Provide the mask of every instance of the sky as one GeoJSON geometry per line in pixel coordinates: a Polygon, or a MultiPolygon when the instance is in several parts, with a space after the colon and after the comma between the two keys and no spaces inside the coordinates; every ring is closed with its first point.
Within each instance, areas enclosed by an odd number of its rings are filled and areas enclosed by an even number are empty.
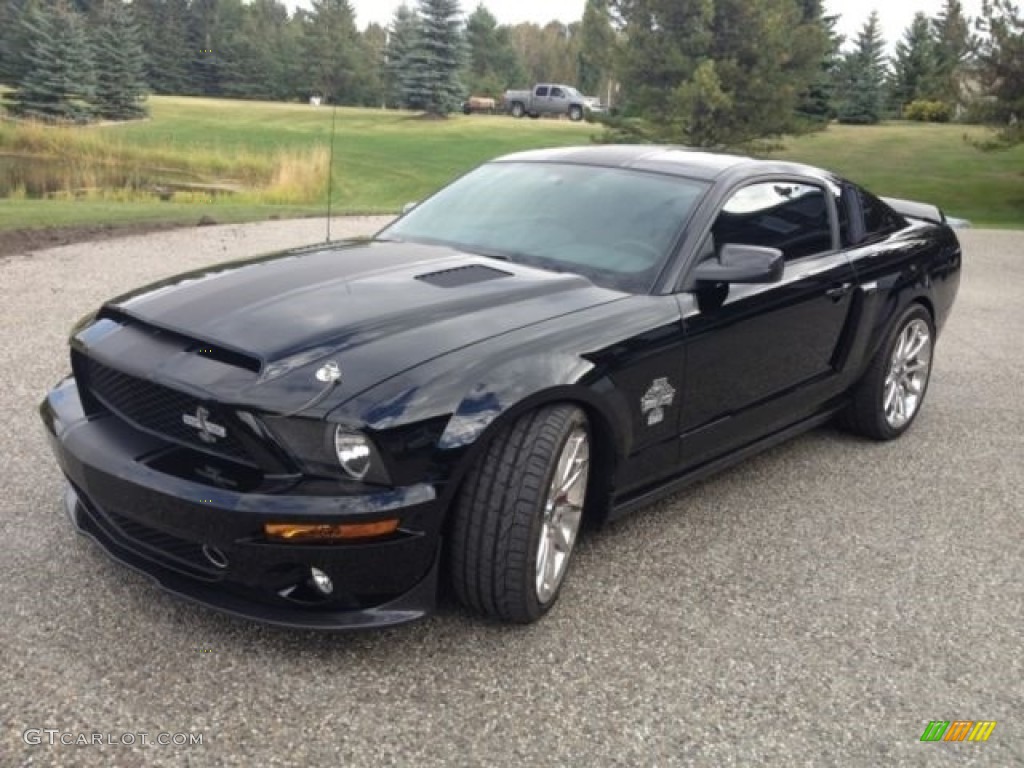
{"type": "MultiPolygon", "coordinates": [[[[829,13],[841,15],[840,32],[852,39],[874,8],[879,11],[885,37],[890,47],[899,39],[917,11],[922,11],[931,16],[936,15],[944,4],[943,0],[825,0],[829,13]]],[[[522,22],[534,22],[542,25],[552,20],[568,23],[582,19],[585,0],[484,0],[484,4],[502,24],[516,24],[522,22]]],[[[402,0],[350,0],[357,13],[357,23],[361,29],[371,22],[387,25],[402,0]]],[[[981,0],[962,0],[965,14],[974,17],[980,14],[981,0]]],[[[473,11],[480,0],[461,0],[462,8],[467,14],[473,11]]]]}

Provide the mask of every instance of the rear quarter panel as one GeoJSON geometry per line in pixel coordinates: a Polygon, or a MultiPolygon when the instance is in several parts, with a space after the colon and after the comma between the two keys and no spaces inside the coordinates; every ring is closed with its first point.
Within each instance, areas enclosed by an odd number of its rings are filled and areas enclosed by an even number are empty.
{"type": "Polygon", "coordinates": [[[891,324],[913,302],[921,303],[931,312],[937,331],[941,331],[951,312],[959,288],[963,256],[960,244],[953,230],[945,225],[910,219],[910,226],[880,241],[862,246],[849,252],[858,282],[858,332],[851,346],[849,372],[852,379],[858,378],[879,348],[891,324]]]}

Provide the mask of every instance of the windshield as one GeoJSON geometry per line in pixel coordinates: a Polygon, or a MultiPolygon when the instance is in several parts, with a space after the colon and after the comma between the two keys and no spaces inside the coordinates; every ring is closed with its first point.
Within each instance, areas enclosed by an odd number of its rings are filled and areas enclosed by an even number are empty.
{"type": "Polygon", "coordinates": [[[379,234],[378,238],[447,245],[474,253],[547,269],[582,274],[600,285],[634,293],[648,293],[663,268],[678,236],[708,185],[703,182],[623,169],[564,164],[513,162],[496,162],[481,166],[437,193],[379,234]]]}

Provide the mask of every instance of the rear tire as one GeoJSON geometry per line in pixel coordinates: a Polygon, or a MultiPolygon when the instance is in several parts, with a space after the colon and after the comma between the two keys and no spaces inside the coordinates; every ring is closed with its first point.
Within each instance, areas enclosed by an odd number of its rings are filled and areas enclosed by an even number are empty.
{"type": "Polygon", "coordinates": [[[518,102],[512,103],[511,112],[512,117],[517,118],[522,118],[525,113],[525,109],[522,103],[518,102]]]}
{"type": "Polygon", "coordinates": [[[455,504],[449,540],[449,573],[456,596],[467,608],[486,616],[514,623],[530,623],[540,618],[555,604],[568,569],[587,497],[590,461],[590,432],[585,414],[577,407],[565,404],[544,407],[521,416],[493,439],[463,484],[455,504]]]}
{"type": "Polygon", "coordinates": [[[924,401],[930,377],[935,340],[935,328],[929,312],[922,305],[914,304],[905,311],[891,327],[884,342],[854,392],[853,400],[842,418],[844,426],[857,433],[881,441],[896,439],[908,430],[919,413],[924,401]]]}

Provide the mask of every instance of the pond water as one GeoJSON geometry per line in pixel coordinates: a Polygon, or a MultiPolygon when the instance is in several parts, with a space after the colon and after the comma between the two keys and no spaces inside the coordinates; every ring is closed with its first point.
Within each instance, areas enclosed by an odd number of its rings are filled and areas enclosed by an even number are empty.
{"type": "Polygon", "coordinates": [[[99,190],[130,190],[168,199],[178,190],[200,191],[215,194],[229,193],[234,190],[228,187],[205,184],[203,180],[190,174],[170,169],[76,164],[65,160],[49,158],[0,154],[0,199],[20,193],[29,198],[43,198],[58,194],[77,194],[99,190]]]}

